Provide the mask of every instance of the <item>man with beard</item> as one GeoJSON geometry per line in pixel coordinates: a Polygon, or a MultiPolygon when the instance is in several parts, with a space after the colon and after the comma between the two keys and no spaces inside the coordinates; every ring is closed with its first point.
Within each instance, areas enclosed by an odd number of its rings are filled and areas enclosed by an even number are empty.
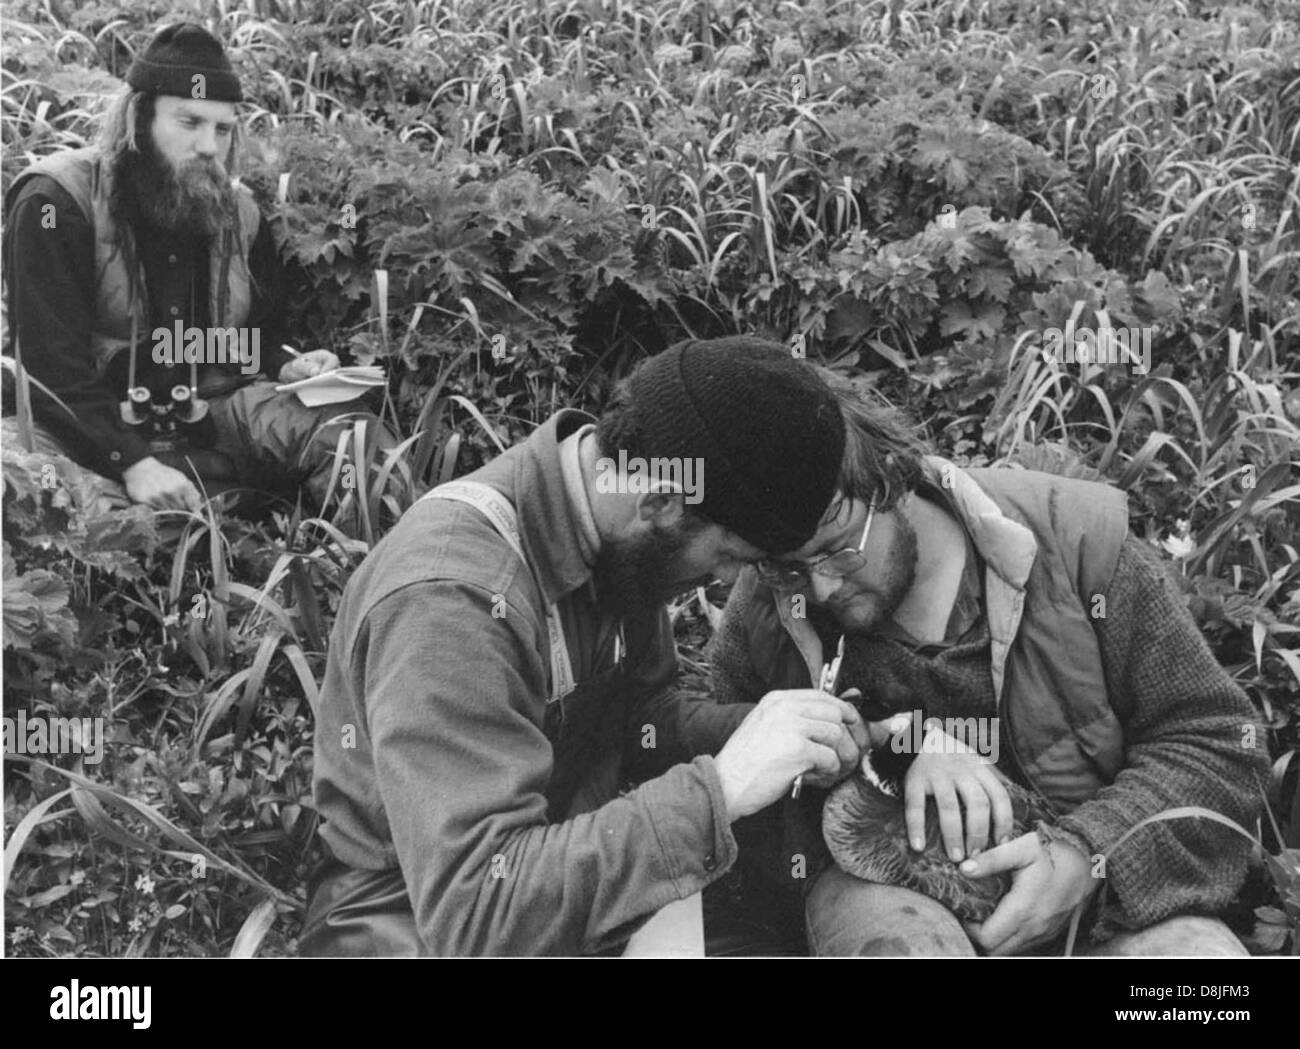
{"type": "Polygon", "coordinates": [[[1247,698],[1216,660],[1149,544],[1130,535],[1124,493],[1107,485],[1017,469],[963,469],[930,454],[898,412],[826,373],[844,412],[847,440],[835,497],[812,538],[789,556],[758,563],[734,587],[710,652],[717,699],[746,703],[772,689],[800,688],[844,636],[840,687],[859,688],[870,745],[891,744],[871,761],[877,774],[891,764],[903,798],[899,828],[930,869],[959,869],[970,878],[1009,874],[1010,888],[986,920],[964,926],[943,904],[906,886],[857,879],[834,866],[822,839],[824,791],[814,789],[775,805],[738,828],[741,869],[758,884],[781,885],[805,917],[810,950],[827,955],[970,955],[1059,951],[1075,906],[1088,905],[1094,951],[1111,954],[1244,955],[1245,950],[1215,914],[1231,903],[1245,876],[1250,843],[1207,819],[1137,825],[1165,809],[1198,805],[1252,828],[1260,812],[1260,786],[1269,771],[1263,726],[1247,698]],[[1013,806],[1001,775],[1029,791],[1048,819],[1013,836],[1013,806]],[[978,754],[974,739],[912,730],[934,717],[943,727],[984,724],[996,746],[978,754]],[[926,804],[937,811],[939,856],[926,851],[926,804]],[[908,729],[892,740],[885,725],[900,713],[908,729]],[[792,855],[806,856],[805,878],[791,878],[792,855]],[[1094,907],[1104,876],[1113,906],[1094,907]]]}
{"type": "Polygon", "coordinates": [[[833,490],[844,443],[843,423],[830,390],[778,345],[737,337],[677,344],[641,365],[598,422],[576,410],[561,411],[522,443],[463,480],[433,490],[376,547],[349,582],[333,629],[317,718],[313,793],[331,858],[315,877],[301,948],[302,954],[571,955],[617,950],[654,912],[717,881],[736,859],[731,823],[768,805],[804,774],[806,784],[828,786],[853,769],[866,736],[851,704],[805,687],[726,707],[672,690],[677,660],[665,600],[715,577],[731,581],[744,564],[769,552],[790,551],[810,538],[833,490]],[[654,462],[672,464],[655,483],[633,473],[654,462]],[[703,483],[689,494],[670,480],[687,474],[703,483]]]}
{"type": "MultiPolygon", "coordinates": [[[[104,479],[100,491],[125,497],[154,508],[198,508],[200,495],[188,474],[159,460],[146,434],[123,418],[128,386],[149,391],[154,404],[167,404],[178,385],[209,404],[211,424],[194,436],[194,460],[216,447],[233,460],[240,478],[274,487],[304,481],[318,504],[326,492],[339,421],[329,421],[340,409],[307,409],[294,394],[276,393],[275,386],[339,366],[334,354],[321,349],[295,357],[284,349],[282,281],[274,239],[246,188],[230,181],[238,158],[240,86],[219,41],[195,24],[163,27],[127,72],[127,89],[112,103],[95,146],[48,155],[21,173],[7,193],[6,280],[22,362],[32,379],[38,451],[62,452],[104,479]],[[227,341],[224,362],[206,361],[197,368],[197,389],[176,345],[171,355],[155,353],[156,332],[211,328],[239,333],[244,357],[227,341]],[[134,376],[129,347],[135,337],[134,376]]],[[[6,419],[6,439],[16,440],[16,428],[6,419]]]]}

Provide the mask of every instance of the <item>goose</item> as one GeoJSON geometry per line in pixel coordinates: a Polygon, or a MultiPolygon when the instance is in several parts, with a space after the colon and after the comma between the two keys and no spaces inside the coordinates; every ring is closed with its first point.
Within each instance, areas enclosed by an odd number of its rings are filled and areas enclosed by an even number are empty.
{"type": "MultiPolygon", "coordinates": [[[[948,907],[960,920],[979,923],[987,919],[1011,885],[1011,875],[1006,872],[978,879],[963,874],[944,852],[935,800],[927,798],[925,848],[917,853],[908,844],[902,788],[902,770],[891,767],[893,756],[883,747],[865,758],[861,769],[835,787],[827,797],[822,814],[823,837],[834,860],[844,872],[870,882],[906,887],[921,893],[948,907]]],[[[1013,838],[1026,832],[1047,815],[1032,793],[997,772],[1011,799],[1014,819],[1013,838]]]]}

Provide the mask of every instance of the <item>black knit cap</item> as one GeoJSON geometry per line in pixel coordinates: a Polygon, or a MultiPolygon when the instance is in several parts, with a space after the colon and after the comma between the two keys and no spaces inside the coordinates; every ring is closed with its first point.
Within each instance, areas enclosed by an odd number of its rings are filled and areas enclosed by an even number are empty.
{"type": "Polygon", "coordinates": [[[219,40],[200,26],[187,23],[168,25],[157,32],[142,55],[136,57],[126,75],[126,82],[138,91],[215,101],[240,102],[243,98],[240,82],[231,65],[219,40]],[[202,75],[203,80],[195,82],[195,75],[202,75]]]}
{"type": "Polygon", "coordinates": [[[747,335],[679,342],[639,366],[630,379],[634,418],[646,456],[703,460],[701,514],[766,552],[779,555],[796,549],[810,540],[835,492],[845,446],[845,427],[835,395],[804,361],[798,360],[783,345],[747,335]]]}

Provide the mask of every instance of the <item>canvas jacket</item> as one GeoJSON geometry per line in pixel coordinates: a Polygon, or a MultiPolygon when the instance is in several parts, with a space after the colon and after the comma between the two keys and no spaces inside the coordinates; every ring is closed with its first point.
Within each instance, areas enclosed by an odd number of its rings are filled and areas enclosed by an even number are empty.
{"type": "Polygon", "coordinates": [[[558,442],[591,419],[579,412],[563,410],[522,443],[466,478],[495,487],[515,506],[529,571],[478,510],[458,502],[424,499],[369,554],[346,588],[332,634],[316,735],[315,796],[328,848],[344,865],[374,871],[401,867],[423,947],[432,954],[579,954],[618,943],[661,906],[699,891],[730,868],[737,851],[712,757],[751,708],[749,704],[726,706],[674,694],[675,652],[666,611],[625,619],[623,660],[615,663],[619,624],[602,619],[594,606],[578,538],[578,516],[564,489],[558,442]],[[567,699],[550,705],[545,606],[557,603],[578,688],[567,699]],[[621,794],[631,778],[652,777],[621,794]]]}

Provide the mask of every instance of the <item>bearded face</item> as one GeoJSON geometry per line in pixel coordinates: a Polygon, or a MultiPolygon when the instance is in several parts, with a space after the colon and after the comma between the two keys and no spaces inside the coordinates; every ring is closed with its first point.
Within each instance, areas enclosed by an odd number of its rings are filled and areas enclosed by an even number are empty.
{"type": "Polygon", "coordinates": [[[119,177],[126,178],[139,217],[148,225],[180,235],[204,238],[212,236],[232,220],[237,204],[223,160],[228,156],[234,124],[234,106],[228,103],[157,96],[154,117],[148,128],[141,128],[138,139],[141,150],[124,152],[119,177]]]}
{"type": "Polygon", "coordinates": [[[685,587],[679,577],[681,573],[679,560],[691,536],[680,525],[674,526],[655,526],[650,532],[633,538],[604,542],[597,556],[594,572],[598,604],[605,613],[615,617],[650,609],[662,604],[685,587]]]}
{"type": "Polygon", "coordinates": [[[914,527],[904,515],[896,513],[881,522],[880,535],[872,550],[873,557],[864,568],[843,578],[836,587],[833,580],[826,584],[834,589],[824,602],[830,607],[843,627],[858,633],[870,633],[891,619],[915,584],[918,568],[918,538],[914,527]]]}

